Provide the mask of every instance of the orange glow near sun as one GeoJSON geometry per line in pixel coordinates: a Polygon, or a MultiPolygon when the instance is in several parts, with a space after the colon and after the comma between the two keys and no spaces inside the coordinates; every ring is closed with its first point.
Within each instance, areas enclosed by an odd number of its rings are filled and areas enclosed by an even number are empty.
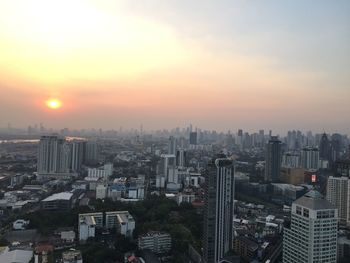
{"type": "Polygon", "coordinates": [[[48,106],[51,109],[55,109],[53,110],[59,109],[62,105],[61,101],[57,99],[50,99],[46,101],[47,108],[48,106]]]}

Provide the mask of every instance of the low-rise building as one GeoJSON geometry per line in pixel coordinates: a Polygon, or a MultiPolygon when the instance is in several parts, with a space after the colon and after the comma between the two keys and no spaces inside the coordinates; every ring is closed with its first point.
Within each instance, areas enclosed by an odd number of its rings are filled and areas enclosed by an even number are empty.
{"type": "Polygon", "coordinates": [[[70,250],[62,253],[62,259],[63,263],[83,263],[82,254],[80,250],[70,250]]]}
{"type": "Polygon", "coordinates": [[[109,212],[104,212],[106,213],[101,212],[93,213],[79,214],[78,228],[79,230],[79,241],[86,241],[90,237],[95,237],[95,228],[106,229],[116,229],[117,232],[127,237],[132,237],[135,226],[135,221],[128,211],[113,211],[109,212]]]}
{"type": "Polygon", "coordinates": [[[73,193],[69,192],[64,192],[60,193],[57,193],[50,196],[41,201],[41,203],[42,209],[47,210],[68,210],[72,208],[73,202],[73,193]]]}
{"type": "Polygon", "coordinates": [[[170,234],[161,232],[148,232],[147,234],[139,236],[138,239],[138,247],[141,251],[146,249],[150,250],[155,253],[160,254],[169,252],[171,248],[171,238],[170,234]]]}

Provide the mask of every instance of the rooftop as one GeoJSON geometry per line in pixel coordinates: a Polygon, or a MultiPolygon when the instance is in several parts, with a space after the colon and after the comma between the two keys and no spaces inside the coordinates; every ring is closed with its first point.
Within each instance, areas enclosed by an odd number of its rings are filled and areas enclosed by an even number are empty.
{"type": "Polygon", "coordinates": [[[303,196],[295,201],[294,203],[308,208],[314,210],[318,210],[335,209],[335,208],[330,202],[325,199],[324,198],[319,192],[315,190],[311,190],[303,196]]]}
{"type": "Polygon", "coordinates": [[[57,193],[52,195],[48,197],[41,201],[46,202],[60,200],[70,200],[72,198],[73,194],[74,193],[67,192],[63,192],[61,193],[57,193]]]}

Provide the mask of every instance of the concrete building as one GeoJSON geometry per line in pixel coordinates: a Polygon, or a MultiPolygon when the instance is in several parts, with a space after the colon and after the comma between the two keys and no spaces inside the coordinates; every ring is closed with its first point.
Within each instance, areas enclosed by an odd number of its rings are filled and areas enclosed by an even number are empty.
{"type": "Polygon", "coordinates": [[[281,141],[277,139],[279,138],[276,136],[272,136],[266,146],[266,154],[265,175],[265,181],[270,182],[278,182],[280,178],[280,174],[282,157],[281,146],[281,141]]]}
{"type": "Polygon", "coordinates": [[[284,183],[296,185],[305,183],[304,182],[305,176],[305,169],[301,168],[290,168],[282,167],[281,170],[280,180],[284,183]]]}
{"type": "Polygon", "coordinates": [[[208,263],[215,263],[224,258],[229,251],[233,248],[233,229],[234,207],[234,164],[233,160],[226,158],[218,158],[220,159],[212,160],[208,165],[205,180],[205,204],[204,221],[203,244],[203,253],[204,261],[208,263]]]}
{"type": "MultiPolygon", "coordinates": [[[[95,232],[97,225],[95,218],[96,219],[95,215],[92,213],[90,214],[79,214],[78,230],[79,232],[79,241],[83,242],[91,238],[95,237],[95,232]]],[[[102,213],[94,213],[97,214],[101,214],[102,216],[102,213]]]]}
{"type": "Polygon", "coordinates": [[[283,153],[282,160],[282,167],[285,168],[299,168],[301,167],[301,163],[300,158],[301,160],[300,154],[295,152],[288,152],[284,154],[283,153]]]}
{"type": "Polygon", "coordinates": [[[116,228],[118,233],[119,233],[127,237],[132,237],[134,229],[135,229],[135,221],[128,211],[115,211],[111,212],[106,212],[106,227],[107,229],[111,229],[116,228]]]}
{"type": "Polygon", "coordinates": [[[333,204],[338,210],[340,224],[343,226],[347,225],[350,226],[350,179],[347,177],[339,177],[329,176],[327,183],[327,200],[333,204]]]}
{"type": "Polygon", "coordinates": [[[85,151],[84,162],[87,163],[91,162],[94,163],[98,161],[98,149],[97,142],[95,141],[88,141],[85,146],[85,151]]]}
{"type": "Polygon", "coordinates": [[[85,141],[74,141],[70,144],[72,145],[71,149],[72,153],[71,162],[71,170],[74,172],[79,172],[81,171],[81,167],[83,163],[84,157],[84,151],[86,143],[85,141]]]}
{"type": "Polygon", "coordinates": [[[302,168],[309,169],[314,169],[316,170],[320,168],[320,164],[319,151],[317,148],[309,147],[305,147],[307,148],[303,148],[301,152],[301,162],[302,168]]]}
{"type": "Polygon", "coordinates": [[[63,252],[62,255],[62,259],[63,263],[83,263],[82,254],[80,250],[75,250],[71,249],[71,250],[63,252]]]}
{"type": "Polygon", "coordinates": [[[53,135],[54,136],[42,136],[39,143],[38,150],[38,155],[37,168],[38,174],[49,174],[62,173],[69,172],[70,164],[70,148],[67,144],[64,138],[53,135]]]}
{"type": "Polygon", "coordinates": [[[116,229],[117,232],[127,237],[132,237],[135,226],[135,221],[128,211],[113,211],[109,212],[104,212],[106,213],[101,212],[93,213],[79,214],[78,224],[79,234],[79,241],[86,241],[90,237],[95,237],[95,228],[106,229],[116,229]]]}
{"type": "Polygon", "coordinates": [[[99,184],[98,186],[97,184],[96,191],[96,199],[105,199],[107,196],[107,187],[103,184],[99,184]]]}
{"type": "Polygon", "coordinates": [[[41,205],[42,209],[47,210],[67,210],[71,209],[73,204],[74,204],[74,194],[70,192],[64,192],[60,193],[57,193],[50,196],[46,198],[41,201],[41,205]]]}
{"type": "Polygon", "coordinates": [[[318,192],[314,190],[312,190],[292,203],[291,227],[284,229],[283,252],[283,263],[314,263],[319,262],[336,263],[337,257],[337,235],[338,213],[337,209],[318,192]]]}
{"type": "Polygon", "coordinates": [[[160,254],[169,252],[171,248],[171,238],[170,234],[166,233],[158,232],[149,232],[148,234],[142,235],[138,237],[138,247],[141,251],[142,250],[148,249],[157,254],[160,254]]]}
{"type": "Polygon", "coordinates": [[[7,246],[4,250],[0,251],[0,262],[7,263],[28,263],[32,261],[33,257],[34,254],[32,250],[21,250],[23,249],[10,250],[7,246]]]}

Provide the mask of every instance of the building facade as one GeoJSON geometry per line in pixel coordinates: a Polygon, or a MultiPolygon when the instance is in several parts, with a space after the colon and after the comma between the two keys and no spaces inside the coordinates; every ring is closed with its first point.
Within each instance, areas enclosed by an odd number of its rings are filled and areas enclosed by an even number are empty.
{"type": "Polygon", "coordinates": [[[337,257],[337,237],[338,215],[337,209],[318,192],[314,190],[312,190],[292,203],[291,220],[291,227],[284,229],[283,252],[283,263],[314,263],[318,262],[336,263],[337,257]]]}
{"type": "Polygon", "coordinates": [[[339,221],[342,226],[346,225],[350,226],[350,179],[344,176],[340,177],[329,176],[327,183],[327,200],[333,204],[338,210],[339,216],[339,221]]]}
{"type": "Polygon", "coordinates": [[[278,140],[277,136],[272,136],[266,146],[266,155],[265,176],[265,181],[270,182],[278,182],[280,178],[280,176],[282,157],[281,142],[282,141],[278,140]]]}
{"type": "Polygon", "coordinates": [[[204,221],[203,244],[203,257],[205,262],[210,263],[215,263],[222,259],[233,248],[233,229],[234,207],[234,164],[233,160],[226,158],[219,158],[209,163],[206,173],[205,184],[205,204],[204,221]]]}

